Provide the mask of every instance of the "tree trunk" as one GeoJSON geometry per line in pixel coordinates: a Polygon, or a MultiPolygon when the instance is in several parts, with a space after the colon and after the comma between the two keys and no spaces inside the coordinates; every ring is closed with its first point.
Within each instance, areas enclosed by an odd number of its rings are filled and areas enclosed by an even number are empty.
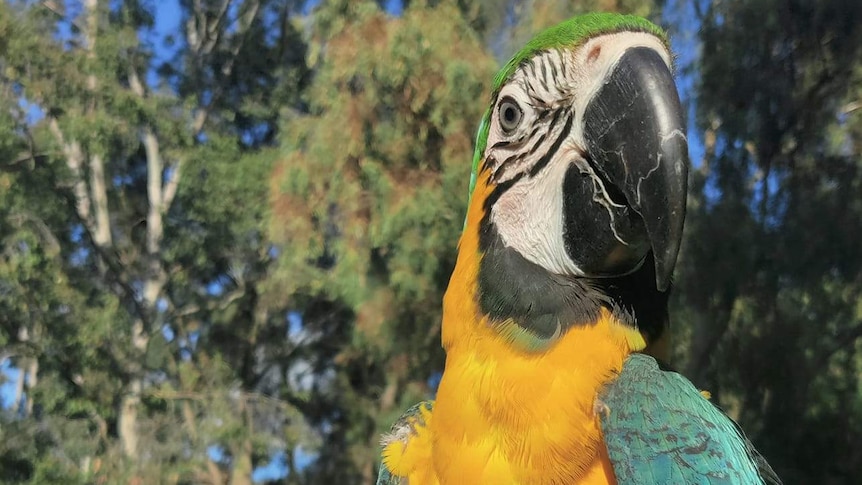
{"type": "Polygon", "coordinates": [[[19,412],[23,406],[22,402],[24,391],[25,371],[22,365],[19,369],[19,374],[18,378],[15,383],[15,388],[14,395],[12,403],[12,408],[15,412],[19,412]]]}
{"type": "Polygon", "coordinates": [[[27,379],[26,384],[27,394],[26,401],[24,405],[24,418],[30,417],[32,415],[34,399],[33,398],[33,391],[38,382],[38,376],[39,362],[36,357],[30,357],[28,360],[28,364],[26,368],[26,374],[22,371],[21,380],[27,379]]]}
{"type": "Polygon", "coordinates": [[[253,470],[252,457],[252,444],[250,438],[247,437],[242,440],[233,453],[233,466],[231,472],[230,485],[252,485],[252,474],[253,470]]]}
{"type": "Polygon", "coordinates": [[[242,395],[239,399],[239,406],[238,413],[241,413],[245,421],[245,431],[237,444],[232,450],[233,466],[232,466],[230,482],[231,485],[252,485],[252,476],[253,468],[252,451],[253,453],[251,438],[253,435],[253,427],[251,406],[242,395]]]}
{"type": "Polygon", "coordinates": [[[137,455],[139,440],[137,421],[138,409],[141,400],[142,380],[138,377],[131,380],[127,386],[126,393],[121,400],[120,409],[118,420],[118,433],[121,439],[123,450],[126,456],[134,459],[137,455]]]}

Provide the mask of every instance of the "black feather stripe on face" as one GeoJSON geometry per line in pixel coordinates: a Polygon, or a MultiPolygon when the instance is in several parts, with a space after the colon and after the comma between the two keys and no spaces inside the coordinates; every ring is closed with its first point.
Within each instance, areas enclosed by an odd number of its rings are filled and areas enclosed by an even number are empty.
{"type": "MultiPolygon", "coordinates": [[[[510,135],[502,134],[503,139],[495,141],[486,149],[484,165],[491,170],[490,181],[497,183],[516,177],[516,172],[525,172],[532,178],[550,163],[570,133],[574,124],[574,116],[571,105],[564,92],[565,86],[557,83],[563,82],[565,70],[565,53],[552,49],[523,63],[523,76],[514,81],[523,97],[517,98],[522,107],[532,112],[532,116],[526,117],[534,126],[523,127],[510,135]],[[548,99],[556,100],[552,105],[548,99]]],[[[495,104],[505,100],[509,102],[514,100],[511,95],[500,94],[495,104]]],[[[498,108],[494,110],[495,116],[499,116],[498,108]]]]}
{"type": "MultiPolygon", "coordinates": [[[[505,170],[499,170],[525,157],[529,157],[535,154],[542,146],[549,134],[553,132],[564,110],[563,109],[553,110],[554,116],[546,127],[544,123],[537,123],[535,127],[527,138],[525,144],[534,139],[535,140],[527,151],[519,151],[508,155],[501,164],[491,155],[485,164],[492,171],[491,182],[497,182],[505,170]]],[[[567,135],[568,129],[565,128],[551,149],[555,152],[559,147],[559,145],[567,135]]],[[[543,164],[547,164],[551,157],[543,158],[539,160],[544,160],[543,164]]],[[[534,176],[541,167],[535,171],[530,170],[530,176],[534,176]]],[[[569,129],[571,125],[571,118],[567,124],[569,129]]]]}
{"type": "MultiPolygon", "coordinates": [[[[544,169],[557,153],[564,140],[569,136],[573,122],[573,115],[569,112],[566,123],[561,132],[549,149],[529,170],[529,177],[535,177],[543,169],[544,169]]],[[[558,118],[556,116],[552,123],[556,122],[558,118]]],[[[553,126],[551,126],[548,132],[552,131],[553,126]]]]}

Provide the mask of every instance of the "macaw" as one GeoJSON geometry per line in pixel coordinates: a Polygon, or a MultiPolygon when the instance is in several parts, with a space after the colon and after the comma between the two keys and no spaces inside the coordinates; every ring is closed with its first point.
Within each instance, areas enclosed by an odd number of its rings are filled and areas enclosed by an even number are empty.
{"type": "Polygon", "coordinates": [[[383,460],[377,484],[736,484],[781,483],[735,424],[687,380],[642,351],[660,344],[668,323],[668,294],[682,234],[687,195],[688,149],[683,111],[674,83],[668,37],[659,27],[639,17],[603,13],[576,17],[541,32],[510,60],[494,78],[491,102],[480,124],[474,156],[468,211],[455,266],[443,303],[442,341],[447,358],[435,401],[422,402],[408,410],[383,439],[383,460]]]}

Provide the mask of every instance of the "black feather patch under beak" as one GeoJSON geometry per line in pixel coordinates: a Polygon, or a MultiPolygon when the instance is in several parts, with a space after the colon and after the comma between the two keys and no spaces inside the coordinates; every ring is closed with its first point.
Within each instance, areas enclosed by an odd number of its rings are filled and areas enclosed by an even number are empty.
{"type": "MultiPolygon", "coordinates": [[[[614,238],[607,255],[609,266],[619,262],[643,261],[647,251],[652,250],[655,263],[655,278],[657,289],[663,292],[668,288],[679,250],[686,208],[687,180],[689,158],[683,112],[670,70],[660,55],[649,47],[634,47],[625,52],[587,107],[584,117],[584,135],[587,146],[589,164],[602,184],[606,197],[617,204],[611,210],[610,222],[614,238]]],[[[567,179],[567,190],[573,187],[567,179]]]]}

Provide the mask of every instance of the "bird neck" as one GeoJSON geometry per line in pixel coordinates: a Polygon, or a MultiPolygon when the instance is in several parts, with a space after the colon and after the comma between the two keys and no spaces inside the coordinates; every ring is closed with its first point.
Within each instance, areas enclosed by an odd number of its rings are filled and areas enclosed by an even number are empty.
{"type": "Polygon", "coordinates": [[[592,325],[573,326],[556,342],[541,352],[524,351],[510,344],[466,303],[452,293],[447,293],[444,308],[443,330],[446,335],[446,367],[436,397],[431,425],[434,446],[433,459],[441,483],[606,483],[607,462],[601,458],[605,452],[599,424],[601,403],[597,400],[601,389],[621,371],[623,362],[640,336],[633,328],[618,323],[608,311],[603,311],[592,325]]]}
{"type": "Polygon", "coordinates": [[[604,449],[596,410],[596,400],[601,387],[618,373],[626,356],[643,345],[643,339],[634,327],[620,324],[608,309],[600,309],[590,324],[571,326],[549,346],[540,350],[529,350],[517,346],[495,327],[488,315],[481,310],[477,291],[481,258],[478,231],[468,229],[481,218],[481,192],[488,189],[480,178],[460,245],[459,257],[444,300],[442,338],[447,353],[446,366],[436,398],[431,425],[435,468],[443,483],[511,483],[516,482],[581,483],[589,473],[603,474],[600,457],[604,449]]]}

